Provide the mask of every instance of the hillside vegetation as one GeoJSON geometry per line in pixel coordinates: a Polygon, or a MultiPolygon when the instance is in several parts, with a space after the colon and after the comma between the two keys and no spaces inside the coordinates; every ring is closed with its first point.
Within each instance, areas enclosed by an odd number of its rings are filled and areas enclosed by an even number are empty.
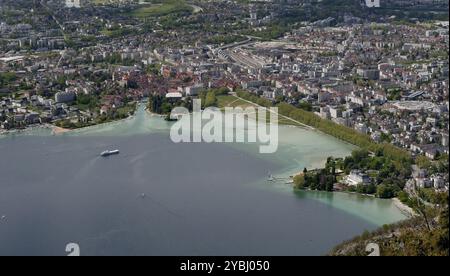
{"type": "Polygon", "coordinates": [[[379,246],[381,256],[449,256],[449,221],[448,198],[448,193],[443,194],[446,198],[442,200],[441,204],[432,207],[428,207],[426,211],[418,205],[414,208],[423,215],[392,225],[387,225],[371,233],[367,232],[360,236],[339,245],[329,253],[333,256],[367,256],[370,252],[366,252],[366,248],[369,243],[373,243],[379,246]]]}

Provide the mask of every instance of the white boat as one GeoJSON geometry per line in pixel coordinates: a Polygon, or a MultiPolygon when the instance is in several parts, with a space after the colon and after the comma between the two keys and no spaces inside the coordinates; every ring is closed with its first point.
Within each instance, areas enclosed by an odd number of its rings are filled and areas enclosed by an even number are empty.
{"type": "Polygon", "coordinates": [[[118,150],[107,150],[109,151],[105,151],[100,154],[102,157],[106,157],[112,155],[116,155],[120,153],[120,151],[118,150]]]}

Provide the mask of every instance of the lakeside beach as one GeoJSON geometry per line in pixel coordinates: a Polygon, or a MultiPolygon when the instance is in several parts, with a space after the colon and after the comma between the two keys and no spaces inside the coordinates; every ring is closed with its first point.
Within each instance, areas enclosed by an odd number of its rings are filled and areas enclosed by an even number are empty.
{"type": "Polygon", "coordinates": [[[72,131],[72,130],[56,126],[55,125],[52,129],[52,133],[53,135],[57,135],[65,133],[72,131]]]}
{"type": "Polygon", "coordinates": [[[417,216],[417,214],[412,208],[400,201],[401,200],[397,198],[393,198],[392,200],[397,208],[408,217],[411,218],[417,216]]]}

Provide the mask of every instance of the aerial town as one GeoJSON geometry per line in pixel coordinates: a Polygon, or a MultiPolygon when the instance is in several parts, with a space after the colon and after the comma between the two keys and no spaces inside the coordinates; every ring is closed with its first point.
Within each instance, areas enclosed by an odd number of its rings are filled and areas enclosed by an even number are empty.
{"type": "MultiPolygon", "coordinates": [[[[225,91],[223,98],[246,94],[274,104],[284,103],[367,137],[375,144],[389,144],[409,153],[416,160],[410,173],[403,175],[401,189],[412,194],[416,187],[445,192],[449,189],[448,167],[440,165],[448,163],[449,145],[449,36],[448,1],[434,0],[403,1],[399,0],[381,1],[383,5],[393,5],[394,9],[373,8],[365,6],[365,1],[342,1],[354,3],[351,9],[340,9],[339,1],[291,0],[228,0],[224,1],[178,0],[121,1],[117,0],[0,0],[0,135],[23,131],[28,128],[57,126],[66,129],[76,129],[126,118],[134,113],[138,103],[157,97],[171,103],[185,102],[209,91],[225,91]],[[403,10],[409,10],[408,16],[404,17],[403,10]]],[[[368,166],[352,167],[343,165],[341,169],[347,172],[340,182],[347,187],[369,185],[376,177],[368,166]]],[[[166,106],[154,112],[168,114],[171,108],[166,106]]]]}
{"type": "MultiPolygon", "coordinates": [[[[328,157],[324,167],[295,168],[299,174],[286,176],[285,184],[293,186],[294,193],[311,191],[322,200],[330,195],[349,195],[343,202],[350,214],[361,219],[365,214],[376,216],[377,222],[366,220],[382,229],[337,246],[330,255],[367,255],[366,241],[380,243],[384,255],[448,255],[449,132],[449,0],[118,0],[117,0],[0,0],[0,142],[9,141],[1,145],[2,151],[18,147],[14,138],[32,130],[50,130],[46,141],[57,141],[62,152],[70,143],[74,152],[84,147],[75,143],[76,139],[65,141],[57,140],[62,132],[121,123],[142,111],[169,125],[179,117],[171,117],[171,111],[180,106],[193,110],[193,99],[202,99],[202,107],[278,107],[281,123],[295,129],[307,127],[341,143],[338,147],[350,146],[346,157],[328,157]],[[402,221],[398,216],[389,221],[388,206],[391,201],[406,220],[402,221]],[[371,206],[359,213],[357,209],[364,204],[371,206]]],[[[143,151],[133,158],[111,147],[92,160],[91,152],[70,163],[80,183],[92,172],[98,185],[104,176],[97,176],[97,170],[128,166],[136,189],[155,188],[147,182],[147,163],[156,163],[166,152],[153,155],[143,151]],[[83,169],[77,170],[78,163],[83,163],[83,169]]],[[[0,179],[6,194],[32,194],[27,192],[14,192],[21,180],[25,182],[42,172],[40,168],[34,173],[10,173],[6,157],[0,179]]],[[[168,221],[180,224],[168,230],[189,228],[175,211],[179,198],[177,202],[164,207],[164,196],[150,210],[161,212],[158,223],[168,221]]],[[[5,228],[14,224],[7,220],[18,213],[1,201],[0,220],[0,235],[0,243],[13,244],[11,252],[17,252],[9,233],[21,232],[5,228]]],[[[127,203],[130,210],[139,203],[138,214],[148,214],[141,207],[153,200],[145,189],[127,203]]],[[[114,204],[130,195],[113,175],[106,186],[120,185],[120,192],[114,194],[114,204]]],[[[100,201],[97,197],[101,186],[91,185],[87,196],[81,192],[75,194],[100,201]]],[[[56,190],[72,195],[73,189],[83,189],[83,184],[61,187],[59,182],[56,190]]],[[[57,160],[51,152],[27,160],[57,160]]],[[[92,138],[92,148],[112,144],[92,138]]],[[[263,182],[276,185],[276,178],[270,173],[263,182]]],[[[106,228],[105,232],[88,236],[105,236],[117,231],[106,228]]],[[[23,139],[28,148],[36,147],[36,141],[23,139]]],[[[331,222],[342,213],[322,216],[331,222]]],[[[45,176],[46,185],[59,177],[45,176]]],[[[120,218],[135,218],[119,210],[120,218]]],[[[40,191],[36,205],[45,203],[40,191]]],[[[69,163],[66,152],[58,160],[69,163]]],[[[164,175],[157,175],[152,181],[164,179],[164,175]]],[[[252,230],[252,219],[244,220],[252,230]]],[[[49,197],[49,211],[55,198],[49,197]]],[[[304,163],[314,163],[306,155],[304,163]]],[[[198,251],[217,254],[223,252],[198,251]]],[[[198,195],[209,192],[201,190],[198,195]]]]}

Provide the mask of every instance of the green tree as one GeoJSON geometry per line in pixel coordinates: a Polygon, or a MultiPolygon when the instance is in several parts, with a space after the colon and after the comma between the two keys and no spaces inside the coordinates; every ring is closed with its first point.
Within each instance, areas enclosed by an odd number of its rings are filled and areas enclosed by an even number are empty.
{"type": "Polygon", "coordinates": [[[380,184],[379,186],[378,184],[376,195],[380,198],[392,198],[396,196],[396,188],[391,185],[384,184],[380,184]]]}
{"type": "Polygon", "coordinates": [[[294,177],[294,187],[298,189],[305,189],[306,185],[305,187],[305,174],[301,174],[294,177]]]}
{"type": "Polygon", "coordinates": [[[418,168],[425,169],[429,169],[432,165],[431,161],[425,156],[423,155],[421,155],[416,158],[416,164],[420,167],[418,168]]]}
{"type": "Polygon", "coordinates": [[[214,91],[210,91],[206,94],[205,103],[205,107],[212,107],[217,105],[217,99],[216,95],[214,91]]]}

